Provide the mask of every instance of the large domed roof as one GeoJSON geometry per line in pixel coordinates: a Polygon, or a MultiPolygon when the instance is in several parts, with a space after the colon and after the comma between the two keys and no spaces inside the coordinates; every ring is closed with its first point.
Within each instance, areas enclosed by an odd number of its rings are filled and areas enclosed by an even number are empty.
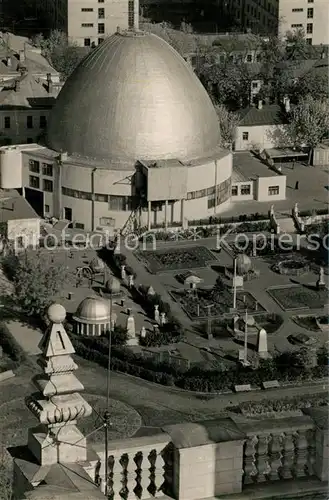
{"type": "Polygon", "coordinates": [[[89,53],[66,82],[57,99],[49,120],[47,144],[51,149],[77,156],[102,160],[144,160],[178,159],[185,160],[192,160],[212,154],[219,145],[219,128],[216,112],[205,89],[190,67],[178,53],[162,39],[152,34],[140,32],[124,32],[114,34],[89,53]]]}

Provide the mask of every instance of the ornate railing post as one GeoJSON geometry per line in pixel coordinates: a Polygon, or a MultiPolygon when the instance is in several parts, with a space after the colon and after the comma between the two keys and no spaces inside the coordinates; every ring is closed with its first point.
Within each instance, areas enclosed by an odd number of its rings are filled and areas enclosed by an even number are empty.
{"type": "Polygon", "coordinates": [[[244,484],[248,484],[253,483],[258,471],[256,465],[256,446],[258,442],[258,436],[250,436],[247,440],[245,447],[244,460],[244,484]]]}
{"type": "Polygon", "coordinates": [[[125,469],[126,483],[126,500],[136,500],[135,487],[136,489],[137,484],[136,480],[137,476],[137,465],[135,461],[135,457],[134,454],[130,454],[132,455],[128,455],[125,469]]]}
{"type": "Polygon", "coordinates": [[[269,435],[258,436],[258,442],[256,460],[256,466],[258,474],[257,475],[257,482],[265,482],[267,479],[267,475],[270,471],[268,451],[269,435]]]}
{"type": "Polygon", "coordinates": [[[271,481],[280,479],[279,472],[282,466],[282,436],[278,434],[272,434],[270,439],[269,448],[269,457],[270,471],[268,476],[271,481]]]}
{"type": "Polygon", "coordinates": [[[286,431],[288,432],[283,433],[283,440],[282,463],[282,467],[280,471],[280,477],[283,479],[288,479],[292,478],[292,471],[294,463],[294,451],[295,447],[294,444],[293,435],[291,431],[290,432],[286,431]]]}
{"type": "Polygon", "coordinates": [[[301,430],[296,432],[294,436],[295,448],[295,460],[293,466],[293,476],[297,478],[302,477],[306,475],[306,465],[307,465],[309,449],[308,450],[307,430],[301,430]]]}

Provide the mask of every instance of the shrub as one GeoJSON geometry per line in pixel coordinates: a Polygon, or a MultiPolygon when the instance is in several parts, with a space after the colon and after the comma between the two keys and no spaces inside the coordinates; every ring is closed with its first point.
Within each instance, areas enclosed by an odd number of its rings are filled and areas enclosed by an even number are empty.
{"type": "Polygon", "coordinates": [[[16,341],[5,323],[0,323],[0,343],[2,347],[4,352],[16,363],[22,363],[26,360],[26,356],[25,352],[21,347],[16,341]]]}

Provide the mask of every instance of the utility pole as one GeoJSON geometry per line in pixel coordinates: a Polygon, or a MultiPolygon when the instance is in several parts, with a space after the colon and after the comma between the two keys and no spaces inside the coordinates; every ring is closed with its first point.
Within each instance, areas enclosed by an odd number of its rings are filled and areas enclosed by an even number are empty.
{"type": "Polygon", "coordinates": [[[208,341],[210,338],[211,340],[213,336],[212,335],[211,326],[212,328],[211,319],[211,308],[214,307],[214,304],[211,304],[204,307],[208,310],[207,330],[208,341]]]}
{"type": "Polygon", "coordinates": [[[237,289],[236,285],[237,267],[237,260],[235,256],[234,259],[234,266],[233,283],[233,308],[235,311],[236,307],[237,289]]]}
{"type": "Polygon", "coordinates": [[[245,323],[244,342],[244,365],[247,366],[249,365],[248,358],[248,327],[247,323],[248,319],[248,313],[246,308],[245,315],[245,323]]]}
{"type": "Polygon", "coordinates": [[[108,480],[109,476],[108,463],[108,433],[110,422],[109,402],[110,396],[110,385],[111,363],[111,358],[112,336],[112,318],[113,300],[112,293],[110,293],[110,319],[109,338],[108,359],[107,382],[107,387],[106,410],[103,416],[105,436],[105,485],[104,492],[106,499],[108,496],[108,480]]]}

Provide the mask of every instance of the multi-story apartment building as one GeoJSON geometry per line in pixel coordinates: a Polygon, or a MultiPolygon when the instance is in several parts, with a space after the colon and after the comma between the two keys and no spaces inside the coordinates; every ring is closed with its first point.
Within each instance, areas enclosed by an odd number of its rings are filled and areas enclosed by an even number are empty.
{"type": "Polygon", "coordinates": [[[123,30],[125,29],[138,28],[139,8],[139,0],[39,0],[39,7],[46,22],[49,28],[54,29],[59,29],[67,33],[70,40],[76,43],[80,46],[90,46],[97,45],[103,41],[104,37],[112,34],[116,32],[118,27],[123,30]]]}
{"type": "MultiPolygon", "coordinates": [[[[255,33],[266,34],[273,34],[277,32],[279,8],[279,0],[225,0],[226,9],[231,13],[232,18],[235,20],[235,24],[242,30],[250,30],[255,33]]],[[[221,2],[223,0],[217,0],[217,2],[221,2]]]]}
{"type": "Polygon", "coordinates": [[[287,32],[302,29],[305,33],[306,37],[309,43],[313,45],[329,45],[329,0],[279,0],[279,33],[281,36],[285,36],[287,32]]]}

